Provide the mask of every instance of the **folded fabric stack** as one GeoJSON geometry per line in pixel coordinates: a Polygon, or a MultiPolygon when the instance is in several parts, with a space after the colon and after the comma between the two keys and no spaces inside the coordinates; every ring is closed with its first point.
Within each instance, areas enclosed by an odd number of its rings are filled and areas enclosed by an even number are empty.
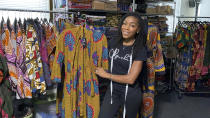
{"type": "Polygon", "coordinates": [[[163,2],[161,1],[168,2],[172,2],[174,0],[146,0],[146,2],[163,2]]]}
{"type": "Polygon", "coordinates": [[[121,11],[129,11],[130,5],[130,3],[118,3],[118,10],[121,11]]]}
{"type": "Polygon", "coordinates": [[[150,6],[146,9],[146,13],[149,14],[155,14],[168,15],[172,15],[173,13],[173,8],[172,10],[171,6],[167,5],[165,6],[150,6]]]}
{"type": "Polygon", "coordinates": [[[91,2],[88,2],[84,3],[86,2],[82,3],[83,2],[80,3],[72,1],[69,1],[68,3],[68,7],[74,9],[72,8],[85,9],[91,9],[92,7],[92,6],[91,2]]]}
{"type": "Polygon", "coordinates": [[[158,27],[158,30],[162,38],[168,31],[168,26],[166,22],[168,19],[166,17],[154,16],[152,17],[148,17],[148,21],[152,23],[158,27]]]}
{"type": "Polygon", "coordinates": [[[121,15],[115,15],[109,14],[105,17],[107,17],[107,21],[106,26],[109,27],[118,27],[119,22],[121,17],[123,16],[121,15]]]}

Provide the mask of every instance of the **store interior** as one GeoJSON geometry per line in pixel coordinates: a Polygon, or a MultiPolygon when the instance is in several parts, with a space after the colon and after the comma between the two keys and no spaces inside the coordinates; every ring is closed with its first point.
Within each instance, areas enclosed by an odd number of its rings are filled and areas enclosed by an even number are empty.
{"type": "MultiPolygon", "coordinates": [[[[97,76],[94,69],[99,66],[107,70],[109,69],[108,48],[108,40],[119,39],[119,27],[120,19],[126,14],[133,12],[138,12],[147,25],[147,50],[152,55],[146,60],[147,68],[147,79],[143,85],[142,106],[136,118],[210,118],[210,17],[209,0],[35,0],[31,1],[21,0],[0,0],[0,102],[0,118],[97,118],[100,110],[101,105],[110,81],[97,76]]],[[[115,118],[123,118],[123,111],[121,108],[115,118]]]]}

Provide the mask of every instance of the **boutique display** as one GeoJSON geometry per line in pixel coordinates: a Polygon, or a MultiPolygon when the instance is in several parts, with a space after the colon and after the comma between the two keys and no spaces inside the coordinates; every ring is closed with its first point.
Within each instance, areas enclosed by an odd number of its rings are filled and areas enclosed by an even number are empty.
{"type": "MultiPolygon", "coordinates": [[[[53,57],[52,53],[55,46],[56,41],[56,37],[54,31],[54,27],[43,20],[33,19],[35,20],[29,19],[23,21],[15,19],[14,24],[10,24],[9,18],[5,23],[4,18],[1,23],[1,35],[0,44],[2,47],[2,51],[6,59],[6,62],[8,66],[9,74],[8,79],[10,84],[8,85],[15,94],[15,98],[14,105],[16,111],[14,112],[17,116],[21,115],[21,111],[17,111],[24,108],[19,108],[19,106],[24,105],[31,108],[32,106],[32,96],[38,96],[46,94],[46,88],[52,85],[50,77],[50,68],[53,57]]],[[[22,112],[27,112],[26,110],[22,112]]]]}
{"type": "Polygon", "coordinates": [[[175,69],[176,67],[175,74],[175,81],[177,84],[180,90],[185,91],[191,92],[195,91],[199,91],[199,88],[205,88],[207,89],[210,85],[209,73],[210,71],[210,60],[209,62],[210,55],[210,51],[209,53],[210,48],[209,44],[210,40],[210,36],[209,31],[210,33],[210,27],[208,22],[197,22],[191,21],[193,22],[187,21],[182,21],[184,22],[179,22],[176,29],[176,35],[175,42],[178,52],[175,69]]]}

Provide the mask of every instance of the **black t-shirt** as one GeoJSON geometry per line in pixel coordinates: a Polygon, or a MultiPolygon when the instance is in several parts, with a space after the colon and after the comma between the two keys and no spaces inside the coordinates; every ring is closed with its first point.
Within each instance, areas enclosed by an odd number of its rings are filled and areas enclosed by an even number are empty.
{"type": "MultiPolygon", "coordinates": [[[[116,41],[117,40],[110,40],[108,44],[109,46],[109,66],[111,69],[111,59],[114,51],[117,50],[117,52],[113,59],[113,63],[112,74],[121,75],[126,75],[128,72],[130,61],[132,49],[133,46],[126,46],[120,45],[122,46],[117,46],[117,48],[112,47],[115,45],[116,41]]],[[[134,85],[138,83],[137,82],[141,82],[145,73],[146,68],[146,64],[145,62],[147,58],[147,53],[146,48],[142,48],[135,56],[135,58],[133,54],[132,64],[134,60],[135,61],[144,61],[141,73],[139,75],[136,82],[134,84],[134,85]]],[[[112,83],[119,85],[123,85],[123,86],[126,84],[122,84],[114,82],[112,83]]]]}

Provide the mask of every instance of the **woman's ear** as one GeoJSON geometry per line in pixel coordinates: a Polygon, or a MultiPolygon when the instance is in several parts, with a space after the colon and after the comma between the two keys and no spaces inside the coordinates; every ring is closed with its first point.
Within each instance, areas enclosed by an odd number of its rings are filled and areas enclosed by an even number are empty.
{"type": "Polygon", "coordinates": [[[138,28],[136,33],[139,34],[140,30],[140,28],[138,28]]]}
{"type": "Polygon", "coordinates": [[[139,33],[141,29],[140,25],[138,25],[137,34],[139,33]]]}

